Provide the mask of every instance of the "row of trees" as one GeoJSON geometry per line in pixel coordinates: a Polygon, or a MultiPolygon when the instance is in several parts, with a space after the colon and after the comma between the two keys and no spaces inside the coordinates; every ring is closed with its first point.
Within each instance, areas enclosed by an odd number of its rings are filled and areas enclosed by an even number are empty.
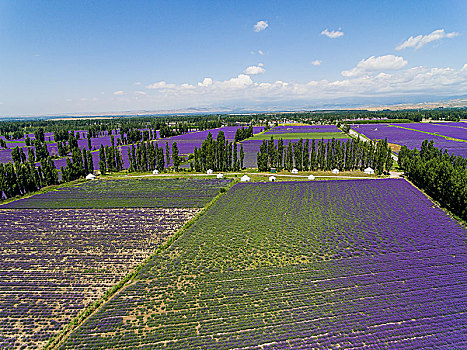
{"type": "Polygon", "coordinates": [[[34,140],[34,148],[30,147],[27,148],[28,152],[28,155],[25,154],[22,147],[17,146],[12,149],[11,154],[12,159],[13,163],[18,163],[35,162],[39,162],[47,159],[50,155],[47,148],[46,144],[38,140],[34,140]]]}
{"type": "Polygon", "coordinates": [[[272,136],[270,140],[263,140],[257,155],[257,162],[258,170],[263,171],[269,171],[273,166],[279,170],[284,168],[289,171],[295,168],[300,171],[313,171],[320,170],[329,171],[335,168],[348,171],[353,170],[363,170],[368,167],[373,168],[377,174],[381,174],[385,171],[391,170],[393,162],[391,149],[388,145],[387,140],[381,141],[377,143],[373,142],[366,142],[359,139],[351,139],[346,142],[334,139],[329,141],[321,140],[317,142],[313,139],[310,146],[310,141],[301,139],[295,143],[291,141],[286,146],[281,138],[276,142],[272,136]]]}
{"type": "Polygon", "coordinates": [[[30,193],[36,191],[45,186],[58,184],[58,173],[51,158],[49,157],[41,162],[37,168],[33,162],[17,163],[10,162],[5,164],[0,164],[0,195],[1,197],[3,192],[3,198],[9,198],[30,193]]]}
{"type": "Polygon", "coordinates": [[[94,167],[93,163],[92,154],[90,150],[82,149],[76,147],[71,150],[71,159],[69,158],[66,159],[66,167],[61,166],[60,170],[62,175],[62,181],[65,182],[72,181],[81,178],[94,171],[94,167]]]}
{"type": "Polygon", "coordinates": [[[404,146],[401,149],[398,160],[398,164],[405,174],[415,185],[423,190],[442,205],[463,219],[467,221],[467,159],[459,156],[450,155],[446,150],[442,150],[434,147],[433,141],[424,140],[422,144],[420,150],[415,149],[411,150],[404,146]]]}
{"type": "Polygon", "coordinates": [[[225,135],[223,131],[220,131],[217,136],[217,140],[214,140],[211,133],[209,133],[206,139],[202,144],[200,148],[195,147],[193,160],[190,164],[191,168],[199,172],[205,171],[210,169],[214,171],[237,171],[243,168],[244,155],[243,145],[240,146],[240,150],[238,153],[237,142],[230,142],[225,139],[225,135]]]}
{"type": "MultiPolygon", "coordinates": [[[[164,148],[159,146],[156,142],[143,142],[133,145],[128,146],[129,169],[130,172],[135,171],[148,171],[156,169],[159,171],[163,171],[166,165],[168,166],[171,160],[170,155],[170,148],[167,142],[165,146],[165,154],[164,152],[164,148]]],[[[176,141],[172,145],[172,159],[175,168],[177,171],[182,159],[179,156],[179,151],[176,141]]]]}
{"type": "Polygon", "coordinates": [[[253,137],[253,127],[251,124],[249,127],[243,128],[243,127],[236,130],[235,135],[234,142],[240,142],[250,137],[253,137]]]}
{"type": "Polygon", "coordinates": [[[99,169],[102,175],[108,172],[117,172],[123,170],[123,158],[120,149],[114,145],[110,146],[105,146],[101,145],[99,152],[99,169]]]}

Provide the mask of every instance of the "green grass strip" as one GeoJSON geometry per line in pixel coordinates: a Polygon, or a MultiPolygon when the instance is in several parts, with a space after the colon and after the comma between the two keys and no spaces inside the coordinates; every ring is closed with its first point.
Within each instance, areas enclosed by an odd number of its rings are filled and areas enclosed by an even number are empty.
{"type": "Polygon", "coordinates": [[[104,293],[104,295],[96,301],[85,308],[67,325],[56,335],[50,339],[44,347],[45,350],[53,349],[57,349],[67,340],[70,335],[86,322],[86,320],[94,314],[98,312],[100,308],[113,298],[116,294],[131,284],[138,279],[139,272],[152,260],[167,249],[188,229],[205,214],[207,210],[219,200],[237,181],[233,181],[225,187],[226,191],[222,191],[215,197],[198,213],[180,228],[176,233],[171,236],[162,244],[158,247],[152,255],[147,258],[110,289],[104,293]]]}

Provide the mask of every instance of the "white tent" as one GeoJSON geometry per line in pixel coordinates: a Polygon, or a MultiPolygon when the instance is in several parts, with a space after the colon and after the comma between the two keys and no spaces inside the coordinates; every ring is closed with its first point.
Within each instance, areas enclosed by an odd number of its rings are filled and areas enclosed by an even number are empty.
{"type": "Polygon", "coordinates": [[[159,172],[156,168],[155,170],[152,171],[154,172],[151,172],[155,175],[160,173],[159,172]]]}
{"type": "Polygon", "coordinates": [[[364,171],[365,174],[373,174],[375,173],[373,169],[371,167],[367,167],[364,171]]]}
{"type": "Polygon", "coordinates": [[[311,174],[308,176],[308,180],[314,180],[315,178],[315,176],[311,174]]]}
{"type": "Polygon", "coordinates": [[[213,174],[213,170],[212,169],[208,169],[207,172],[208,176],[209,175],[213,174]]]}
{"type": "Polygon", "coordinates": [[[339,170],[336,168],[332,170],[332,173],[335,174],[339,174],[339,170]]]}
{"type": "Polygon", "coordinates": [[[293,168],[291,172],[293,173],[291,174],[298,174],[298,170],[295,168],[294,169],[293,168]]]}
{"type": "Polygon", "coordinates": [[[269,176],[269,181],[274,182],[276,181],[276,177],[274,176],[269,176]]]}
{"type": "Polygon", "coordinates": [[[86,177],[86,180],[93,180],[97,177],[96,176],[90,173],[90,175],[89,173],[86,177]]]}
{"type": "Polygon", "coordinates": [[[247,175],[245,175],[241,177],[241,181],[244,182],[248,182],[250,181],[250,177],[247,175]]]}
{"type": "Polygon", "coordinates": [[[224,174],[221,173],[217,174],[217,178],[220,179],[224,178],[223,177],[223,175],[224,174]]]}

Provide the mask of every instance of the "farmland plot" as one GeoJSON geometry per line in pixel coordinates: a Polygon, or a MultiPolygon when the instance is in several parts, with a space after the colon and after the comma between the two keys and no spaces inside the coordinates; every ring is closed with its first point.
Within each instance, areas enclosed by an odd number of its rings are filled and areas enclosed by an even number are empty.
{"type": "Polygon", "coordinates": [[[214,179],[210,180],[200,179],[143,179],[90,181],[78,185],[60,188],[56,190],[11,202],[0,208],[74,208],[124,208],[139,207],[154,208],[203,207],[217,195],[220,189],[228,185],[232,181],[227,179],[214,179]]]}
{"type": "Polygon", "coordinates": [[[215,348],[270,349],[284,348],[309,349],[365,348],[422,349],[434,348],[441,349],[466,348],[467,306],[467,230],[451,219],[405,180],[354,180],[350,181],[237,184],[213,206],[165,252],[151,261],[140,273],[138,281],[119,294],[94,315],[69,338],[63,348],[120,348],[208,349],[215,348]]]}
{"type": "Polygon", "coordinates": [[[228,184],[230,180],[187,180],[183,179],[159,180],[141,180],[97,181],[89,182],[76,186],[70,186],[13,202],[0,208],[0,348],[39,348],[88,305],[95,301],[149,256],[172,234],[201,210],[200,208],[217,195],[220,188],[228,184]]]}
{"type": "Polygon", "coordinates": [[[182,209],[63,209],[40,209],[0,210],[0,348],[18,348],[25,345],[29,348],[38,348],[87,305],[98,298],[120,280],[127,273],[151,254],[161,242],[193,216],[199,209],[182,209]]]}

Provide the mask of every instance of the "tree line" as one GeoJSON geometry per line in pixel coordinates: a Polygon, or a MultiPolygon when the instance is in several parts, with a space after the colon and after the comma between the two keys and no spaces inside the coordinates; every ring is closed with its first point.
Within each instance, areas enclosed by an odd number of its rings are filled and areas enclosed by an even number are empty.
{"type": "Polygon", "coordinates": [[[190,163],[190,168],[198,172],[203,172],[208,170],[219,171],[237,171],[243,168],[244,158],[245,156],[242,143],[240,146],[240,150],[238,152],[238,147],[236,142],[231,142],[225,139],[225,135],[223,131],[220,131],[217,136],[216,140],[214,140],[212,134],[209,132],[206,139],[202,143],[201,148],[194,147],[193,159],[190,163]]]}
{"type": "MultiPolygon", "coordinates": [[[[128,146],[129,172],[139,171],[142,172],[154,170],[163,171],[166,165],[170,164],[170,149],[167,141],[165,147],[165,154],[163,147],[158,145],[157,142],[143,142],[128,146]]],[[[172,154],[174,163],[174,167],[178,170],[181,160],[178,154],[178,147],[176,141],[172,145],[172,154]]]]}
{"type": "Polygon", "coordinates": [[[236,130],[234,140],[235,143],[240,142],[250,137],[253,137],[253,126],[251,125],[248,127],[242,127],[236,130]]]}
{"type": "Polygon", "coordinates": [[[401,149],[398,160],[398,165],[404,172],[407,178],[446,208],[463,219],[467,221],[467,159],[459,156],[451,155],[445,150],[434,147],[433,140],[430,141],[426,140],[422,142],[420,150],[416,149],[411,150],[404,146],[401,149]]]}
{"type": "Polygon", "coordinates": [[[367,142],[360,139],[349,139],[347,142],[333,139],[326,141],[322,139],[317,142],[313,139],[310,146],[310,140],[290,141],[288,145],[284,145],[282,138],[276,143],[273,137],[269,140],[263,140],[257,155],[257,162],[258,170],[263,171],[268,171],[273,167],[279,170],[285,169],[290,171],[294,168],[300,171],[316,171],[318,170],[329,171],[336,168],[341,171],[362,170],[371,167],[378,174],[390,171],[393,165],[391,149],[386,140],[378,142],[371,141],[367,142]]]}
{"type": "Polygon", "coordinates": [[[51,185],[58,184],[58,173],[50,156],[47,158],[42,160],[37,168],[33,161],[19,162],[11,162],[4,164],[0,163],[0,197],[2,197],[2,192],[4,198],[9,198],[37,191],[43,187],[51,185]]]}

